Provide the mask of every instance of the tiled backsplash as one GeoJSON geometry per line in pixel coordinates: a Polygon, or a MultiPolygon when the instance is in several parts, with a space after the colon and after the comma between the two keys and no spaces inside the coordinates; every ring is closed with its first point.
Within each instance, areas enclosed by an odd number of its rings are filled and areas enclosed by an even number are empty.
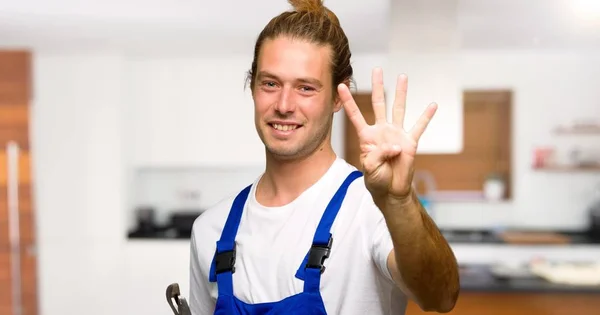
{"type": "Polygon", "coordinates": [[[175,167],[155,168],[144,168],[136,169],[133,173],[131,190],[133,194],[130,209],[131,213],[129,226],[134,225],[135,209],[141,206],[148,206],[155,209],[157,223],[164,223],[172,211],[181,210],[202,211],[226,197],[236,193],[251,183],[261,175],[264,170],[264,166],[246,166],[216,167],[204,166],[206,167],[180,168],[175,167]]]}

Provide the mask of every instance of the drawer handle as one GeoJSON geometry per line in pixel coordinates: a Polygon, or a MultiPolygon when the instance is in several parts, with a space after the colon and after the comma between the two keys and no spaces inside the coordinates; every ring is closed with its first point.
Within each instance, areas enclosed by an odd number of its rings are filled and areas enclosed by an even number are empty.
{"type": "Polygon", "coordinates": [[[9,237],[11,248],[11,264],[13,315],[22,315],[21,264],[21,255],[19,211],[19,158],[20,152],[18,144],[13,141],[9,141],[6,147],[7,157],[7,171],[8,177],[7,186],[9,225],[9,237]]]}

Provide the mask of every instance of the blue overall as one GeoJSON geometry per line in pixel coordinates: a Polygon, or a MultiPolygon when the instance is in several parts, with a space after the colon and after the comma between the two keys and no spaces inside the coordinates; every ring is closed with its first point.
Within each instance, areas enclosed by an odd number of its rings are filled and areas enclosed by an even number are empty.
{"type": "Polygon", "coordinates": [[[330,232],[332,225],[344,199],[348,188],[353,181],[363,175],[358,171],[353,171],[343,182],[327,206],[315,232],[312,245],[296,273],[296,277],[304,281],[304,288],[302,293],[290,296],[279,301],[254,304],[246,303],[235,297],[233,290],[232,274],[235,270],[235,239],[242,215],[243,209],[250,191],[251,185],[242,190],[235,198],[220,238],[217,242],[217,249],[211,267],[209,278],[211,282],[217,282],[218,290],[218,296],[214,314],[225,315],[245,314],[249,315],[254,314],[327,314],[320,292],[320,285],[321,275],[325,269],[323,265],[325,259],[329,257],[333,238],[330,232]]]}

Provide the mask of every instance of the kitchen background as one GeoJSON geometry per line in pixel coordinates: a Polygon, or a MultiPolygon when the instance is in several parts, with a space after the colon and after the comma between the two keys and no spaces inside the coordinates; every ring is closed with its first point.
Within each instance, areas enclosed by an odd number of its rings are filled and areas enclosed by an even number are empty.
{"type": "MultiPolygon", "coordinates": [[[[26,52],[26,71],[30,71],[29,122],[35,241],[33,249],[20,255],[35,257],[35,296],[22,302],[26,314],[101,314],[170,314],[164,295],[167,284],[177,282],[188,296],[189,230],[194,218],[213,203],[245,186],[263,171],[264,149],[254,129],[252,102],[244,81],[256,35],[269,18],[288,7],[285,1],[234,2],[240,11],[259,10],[252,15],[231,11],[232,3],[109,1],[81,4],[66,0],[47,2],[33,0],[16,2],[0,1],[0,49],[5,54],[26,52]],[[67,287],[70,298],[63,297],[67,287]]],[[[600,262],[600,242],[591,232],[594,203],[600,202],[600,1],[501,1],[497,0],[357,1],[326,0],[326,4],[338,14],[352,44],[357,96],[369,94],[371,68],[382,65],[386,77],[387,95],[393,95],[396,73],[405,72],[410,78],[407,124],[411,125],[430,100],[441,105],[420,146],[419,189],[433,217],[451,243],[461,264],[491,264],[525,277],[515,266],[539,257],[555,261],[600,262]]],[[[600,288],[538,284],[528,272],[525,287],[465,281],[465,292],[497,291],[527,294],[577,292],[599,296],[600,288]]],[[[335,152],[351,161],[354,142],[343,112],[335,117],[333,137],[335,152]]],[[[8,294],[5,303],[7,314],[17,314],[8,294]]],[[[522,305],[523,313],[536,314],[522,305]]],[[[516,309],[503,314],[518,314],[516,309]]]]}

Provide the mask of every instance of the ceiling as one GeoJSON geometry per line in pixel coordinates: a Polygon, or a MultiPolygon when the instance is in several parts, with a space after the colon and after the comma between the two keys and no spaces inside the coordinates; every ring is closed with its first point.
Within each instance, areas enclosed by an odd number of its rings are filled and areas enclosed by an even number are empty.
{"type": "MultiPolygon", "coordinates": [[[[214,53],[235,52],[247,53],[257,35],[268,20],[290,6],[285,0],[102,0],[0,0],[0,45],[33,47],[39,49],[56,49],[65,48],[92,49],[107,48],[149,51],[172,50],[214,53]]],[[[461,49],[600,49],[600,0],[445,0],[458,2],[456,16],[461,49]]],[[[338,15],[349,37],[354,52],[385,52],[389,41],[390,0],[325,0],[325,4],[338,15]]],[[[420,6],[440,0],[419,0],[420,6]]]]}
{"type": "Polygon", "coordinates": [[[458,18],[462,47],[466,49],[532,49],[580,51],[600,49],[600,0],[459,0],[459,14],[458,18]]]}
{"type": "MultiPolygon", "coordinates": [[[[116,47],[125,49],[154,50],[167,50],[171,49],[221,53],[240,51],[246,53],[265,24],[274,16],[292,7],[284,0],[107,0],[0,0],[0,44],[33,46],[43,49],[75,46],[96,49],[100,47],[116,47]]],[[[325,4],[337,14],[353,46],[353,50],[359,52],[380,52],[386,49],[388,0],[351,1],[345,0],[326,0],[325,4]]]]}

